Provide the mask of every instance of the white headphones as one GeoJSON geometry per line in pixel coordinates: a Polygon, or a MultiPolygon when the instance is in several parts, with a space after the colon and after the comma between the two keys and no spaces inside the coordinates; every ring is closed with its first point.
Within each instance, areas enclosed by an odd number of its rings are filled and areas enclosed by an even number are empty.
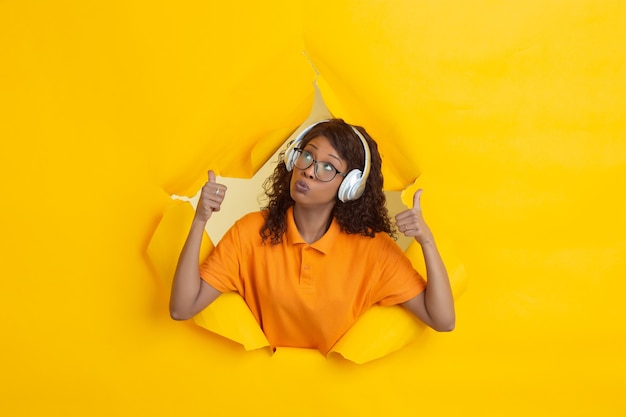
{"type": "MultiPolygon", "coordinates": [[[[361,140],[365,153],[365,159],[363,171],[354,169],[347,174],[340,185],[338,192],[338,198],[343,202],[356,200],[361,197],[365,189],[367,179],[369,175],[370,167],[370,150],[365,139],[359,131],[354,126],[350,125],[352,129],[361,140]]],[[[299,155],[296,150],[303,138],[311,129],[321,123],[329,122],[331,120],[321,120],[304,129],[293,141],[288,147],[285,153],[284,160],[287,170],[292,172],[296,160],[299,155]]]]}

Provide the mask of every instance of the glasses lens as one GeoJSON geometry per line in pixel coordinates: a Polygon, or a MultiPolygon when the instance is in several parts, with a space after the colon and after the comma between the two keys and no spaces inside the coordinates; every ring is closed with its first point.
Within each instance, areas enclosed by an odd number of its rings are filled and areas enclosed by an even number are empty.
{"type": "Polygon", "coordinates": [[[334,167],[329,163],[321,162],[317,162],[316,166],[315,173],[318,179],[325,182],[331,181],[336,175],[336,171],[334,167]]]}
{"type": "Polygon", "coordinates": [[[298,169],[302,169],[302,170],[306,169],[311,166],[311,165],[314,161],[312,155],[308,152],[303,150],[299,150],[300,154],[296,160],[295,165],[298,169]]]}
{"type": "Polygon", "coordinates": [[[313,157],[312,154],[305,150],[298,150],[300,153],[298,157],[295,162],[296,167],[301,170],[307,170],[315,161],[315,165],[314,169],[316,178],[321,181],[326,182],[331,181],[335,176],[337,172],[333,165],[329,163],[325,162],[316,162],[313,157]]]}

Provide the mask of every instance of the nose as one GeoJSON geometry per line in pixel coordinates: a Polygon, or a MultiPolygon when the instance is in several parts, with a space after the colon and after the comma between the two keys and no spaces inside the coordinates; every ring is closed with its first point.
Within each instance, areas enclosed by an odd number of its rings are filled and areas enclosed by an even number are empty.
{"type": "Polygon", "coordinates": [[[305,176],[311,179],[315,178],[315,163],[313,163],[307,168],[303,170],[302,171],[305,176]]]}
{"type": "Polygon", "coordinates": [[[311,164],[311,166],[306,169],[303,169],[302,171],[302,175],[306,176],[312,179],[315,178],[315,164],[311,164]]]}

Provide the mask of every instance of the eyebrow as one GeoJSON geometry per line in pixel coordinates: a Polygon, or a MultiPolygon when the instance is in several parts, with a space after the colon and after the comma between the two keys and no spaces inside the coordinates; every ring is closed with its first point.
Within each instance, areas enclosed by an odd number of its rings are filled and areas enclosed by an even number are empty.
{"type": "MultiPolygon", "coordinates": [[[[341,159],[333,154],[328,154],[328,156],[335,159],[340,163],[341,163],[341,159]]],[[[309,146],[313,147],[315,150],[319,150],[318,149],[314,144],[310,143],[309,143],[304,147],[309,146]]]]}

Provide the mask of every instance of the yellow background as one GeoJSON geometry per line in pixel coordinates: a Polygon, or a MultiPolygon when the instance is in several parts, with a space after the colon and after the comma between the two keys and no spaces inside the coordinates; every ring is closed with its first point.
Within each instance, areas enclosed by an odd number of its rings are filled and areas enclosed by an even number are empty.
{"type": "Polygon", "coordinates": [[[2,181],[0,315],[2,339],[0,414],[10,416],[51,415],[384,415],[624,415],[625,357],[626,200],[622,184],[626,175],[626,4],[622,1],[351,1],[345,0],[240,2],[54,1],[0,1],[0,177],[2,181]],[[454,242],[468,273],[469,288],[457,303],[457,329],[451,334],[424,333],[420,340],[387,357],[362,365],[300,349],[283,349],[271,357],[266,351],[245,352],[240,346],[191,324],[170,321],[167,311],[168,290],[146,258],[146,247],[173,194],[193,195],[211,167],[226,176],[249,177],[310,112],[314,74],[303,49],[321,75],[320,86],[334,114],[366,127],[381,144],[388,189],[401,190],[421,172],[424,176],[423,212],[437,235],[454,242]]]}

